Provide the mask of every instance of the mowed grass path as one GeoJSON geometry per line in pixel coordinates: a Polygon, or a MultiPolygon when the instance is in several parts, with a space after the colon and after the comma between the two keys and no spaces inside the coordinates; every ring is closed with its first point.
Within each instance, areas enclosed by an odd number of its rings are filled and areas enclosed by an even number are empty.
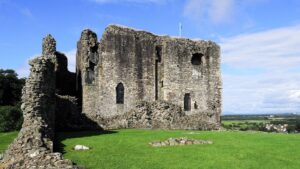
{"type": "Polygon", "coordinates": [[[253,132],[199,131],[179,131],[147,130],[140,130],[130,129],[128,130],[116,130],[109,134],[102,134],[98,132],[75,132],[59,133],[58,137],[62,142],[62,148],[64,152],[64,157],[73,160],[78,166],[84,166],[89,169],[99,169],[103,168],[108,169],[183,169],[196,168],[227,169],[256,169],[260,168],[265,169],[300,169],[300,135],[253,132]],[[153,148],[147,143],[157,140],[164,140],[169,138],[184,137],[198,139],[211,140],[215,143],[211,145],[193,145],[153,148]],[[74,151],[73,148],[77,144],[82,144],[93,148],[88,151],[74,151]]]}

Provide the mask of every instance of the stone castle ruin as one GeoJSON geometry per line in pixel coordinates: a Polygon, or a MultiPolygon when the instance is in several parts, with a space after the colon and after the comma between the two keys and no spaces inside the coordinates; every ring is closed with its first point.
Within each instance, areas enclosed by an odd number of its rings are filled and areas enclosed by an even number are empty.
{"type": "MultiPolygon", "coordinates": [[[[82,112],[88,117],[95,120],[100,125],[105,128],[110,128],[104,119],[110,119],[116,116],[121,116],[135,109],[138,103],[142,101],[149,103],[158,102],[165,102],[181,108],[176,115],[181,114],[184,116],[197,116],[197,118],[203,125],[208,124],[207,128],[217,128],[220,122],[221,104],[220,47],[211,41],[193,41],[188,39],[178,38],[173,38],[166,36],[157,36],[148,32],[112,25],[107,28],[103,34],[99,43],[97,39],[97,35],[89,30],[84,30],[77,45],[78,49],[76,59],[77,63],[76,70],[77,88],[81,93],[82,112]]],[[[146,113],[142,123],[150,123],[153,118],[152,110],[146,113]]],[[[174,124],[171,128],[180,128],[174,124]]],[[[150,126],[140,126],[145,128],[150,126]]],[[[126,124],[120,127],[126,127],[126,124]]],[[[164,116],[162,112],[160,116],[164,116]]]]}
{"type": "Polygon", "coordinates": [[[88,29],[83,31],[77,44],[76,73],[69,72],[67,68],[68,62],[66,56],[56,50],[56,42],[52,36],[48,35],[43,39],[42,56],[30,61],[31,69],[23,91],[22,102],[22,107],[24,122],[18,137],[6,152],[0,166],[7,168],[77,168],[71,161],[63,159],[60,153],[54,153],[53,146],[54,135],[56,130],[94,129],[145,128],[181,129],[200,129],[205,130],[218,129],[220,125],[221,103],[221,93],[222,85],[220,71],[220,47],[212,41],[194,41],[182,38],[172,38],[168,36],[158,36],[151,33],[115,25],[110,25],[106,29],[99,42],[96,34],[88,29]]]}

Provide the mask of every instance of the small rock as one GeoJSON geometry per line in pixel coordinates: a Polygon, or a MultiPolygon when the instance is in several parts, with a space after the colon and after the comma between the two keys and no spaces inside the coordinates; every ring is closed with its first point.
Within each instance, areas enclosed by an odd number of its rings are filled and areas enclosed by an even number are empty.
{"type": "Polygon", "coordinates": [[[189,145],[190,145],[194,143],[190,140],[189,140],[185,143],[189,145]]]}
{"type": "Polygon", "coordinates": [[[62,154],[58,152],[56,152],[54,153],[51,154],[55,157],[53,158],[61,158],[62,154]]]}
{"type": "Polygon", "coordinates": [[[171,138],[169,140],[169,145],[172,146],[177,145],[177,143],[175,139],[171,138]]]}
{"type": "Polygon", "coordinates": [[[154,147],[158,147],[162,146],[161,142],[157,141],[159,142],[153,142],[152,145],[154,147]]]}
{"type": "Polygon", "coordinates": [[[4,156],[1,152],[0,155],[0,160],[2,160],[4,156]]]}
{"type": "Polygon", "coordinates": [[[76,145],[74,148],[74,150],[78,151],[79,150],[89,150],[90,148],[86,146],[82,145],[76,145]]]}
{"type": "Polygon", "coordinates": [[[182,140],[180,141],[180,145],[185,145],[186,143],[186,141],[182,140]]]}
{"type": "Polygon", "coordinates": [[[33,151],[35,152],[29,154],[30,157],[32,158],[37,156],[37,154],[38,156],[40,152],[39,151],[38,149],[37,151],[33,151]]]}
{"type": "Polygon", "coordinates": [[[208,141],[205,143],[209,144],[213,144],[213,142],[212,141],[208,141]]]}
{"type": "Polygon", "coordinates": [[[194,139],[193,144],[202,144],[202,141],[200,140],[195,140],[194,139]]]}

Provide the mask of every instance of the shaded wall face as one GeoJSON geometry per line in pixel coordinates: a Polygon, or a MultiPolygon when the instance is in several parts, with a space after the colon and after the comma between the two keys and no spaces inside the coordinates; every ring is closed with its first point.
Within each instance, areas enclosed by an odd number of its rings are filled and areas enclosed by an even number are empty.
{"type": "Polygon", "coordinates": [[[96,108],[95,103],[98,98],[97,97],[99,91],[98,76],[97,71],[99,66],[98,62],[99,60],[98,47],[99,45],[97,41],[97,35],[93,32],[89,30],[84,30],[81,35],[81,37],[77,44],[76,65],[76,88],[78,99],[78,103],[83,106],[81,108],[83,113],[91,115],[96,115],[96,108]]]}
{"type": "Polygon", "coordinates": [[[55,60],[54,58],[55,63],[56,81],[56,93],[60,95],[65,95],[76,96],[76,74],[68,71],[67,65],[68,67],[68,62],[67,58],[64,54],[57,52],[55,54],[55,60]]]}
{"type": "Polygon", "coordinates": [[[186,114],[194,114],[198,113],[203,116],[204,120],[207,120],[213,122],[219,121],[219,115],[221,111],[221,93],[219,88],[221,84],[219,54],[219,47],[214,44],[207,42],[180,42],[168,41],[163,49],[164,53],[162,58],[164,63],[164,72],[163,79],[164,83],[163,90],[163,99],[174,104],[180,105],[185,110],[186,114]]]}
{"type": "Polygon", "coordinates": [[[155,37],[147,34],[137,34],[122,32],[116,32],[112,31],[106,33],[100,43],[100,60],[98,72],[99,76],[98,77],[99,87],[97,91],[97,98],[95,110],[103,116],[112,116],[118,114],[122,114],[132,108],[138,100],[155,101],[155,89],[154,91],[155,83],[154,71],[155,57],[155,47],[154,43],[155,37]],[[121,84],[123,88],[119,88],[121,84]],[[123,100],[119,100],[122,98],[123,96],[123,100]]]}

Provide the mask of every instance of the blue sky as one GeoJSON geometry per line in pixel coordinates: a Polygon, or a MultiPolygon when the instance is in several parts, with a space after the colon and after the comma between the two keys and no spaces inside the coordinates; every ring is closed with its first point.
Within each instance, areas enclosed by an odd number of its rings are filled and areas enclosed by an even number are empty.
{"type": "Polygon", "coordinates": [[[300,112],[300,0],[294,0],[170,0],[42,0],[0,0],[0,68],[11,68],[16,70],[20,76],[27,76],[29,71],[28,59],[37,56],[41,53],[41,40],[47,33],[51,33],[57,41],[58,50],[66,53],[70,62],[69,67],[73,72],[75,63],[76,44],[83,29],[89,28],[95,31],[100,39],[103,31],[108,24],[114,23],[145,30],[161,35],[178,36],[178,25],[180,21],[183,26],[183,36],[192,39],[207,39],[215,41],[221,45],[222,51],[222,74],[224,83],[223,100],[224,113],[265,113],[300,112]]]}

